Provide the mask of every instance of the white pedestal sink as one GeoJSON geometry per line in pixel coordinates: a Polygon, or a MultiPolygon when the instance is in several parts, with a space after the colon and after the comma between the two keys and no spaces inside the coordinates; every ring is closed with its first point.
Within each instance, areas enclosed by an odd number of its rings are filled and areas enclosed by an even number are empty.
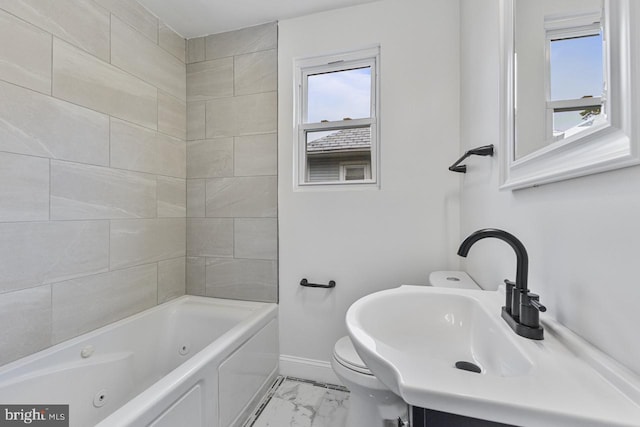
{"type": "Polygon", "coordinates": [[[640,426],[640,379],[611,360],[555,322],[544,322],[546,333],[544,341],[534,341],[516,335],[500,317],[503,293],[477,290],[449,289],[415,286],[401,287],[368,295],[352,305],[347,314],[347,325],[349,333],[358,353],[376,377],[408,403],[416,406],[493,421],[523,426],[640,426]],[[456,362],[466,362],[479,367],[479,373],[456,368],[456,362]]]}

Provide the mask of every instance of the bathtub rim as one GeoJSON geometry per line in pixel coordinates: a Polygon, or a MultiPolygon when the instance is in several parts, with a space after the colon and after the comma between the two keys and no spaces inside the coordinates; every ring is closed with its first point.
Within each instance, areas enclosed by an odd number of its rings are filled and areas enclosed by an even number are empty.
{"type": "MultiPolygon", "coordinates": [[[[217,360],[216,369],[223,361],[237,350],[252,337],[273,320],[278,320],[278,304],[274,303],[231,300],[218,298],[196,297],[206,300],[228,301],[255,305],[256,309],[251,315],[241,321],[222,335],[157,381],[100,421],[95,427],[105,427],[115,425],[132,425],[133,421],[150,423],[163,413],[154,414],[153,407],[157,405],[166,409],[175,399],[171,394],[183,396],[193,385],[187,383],[191,376],[213,361],[217,360]]],[[[278,371],[278,365],[274,371],[278,371]]]]}
{"type": "MultiPolygon", "coordinates": [[[[275,303],[238,300],[188,295],[181,296],[154,306],[95,329],[52,345],[39,351],[20,358],[0,366],[0,378],[8,372],[27,364],[31,363],[44,358],[64,348],[76,345],[83,341],[93,338],[125,324],[159,311],[170,309],[171,306],[184,304],[192,300],[210,303],[224,302],[240,308],[249,308],[253,307],[255,311],[259,311],[264,305],[279,306],[275,303]]],[[[247,319],[243,319],[240,323],[244,322],[247,319]]],[[[4,384],[0,381],[0,386],[4,384]]]]}
{"type": "Polygon", "coordinates": [[[159,311],[170,310],[174,307],[193,301],[251,310],[248,315],[188,359],[122,405],[98,422],[97,426],[106,426],[121,420],[128,422],[144,417],[145,413],[153,413],[153,407],[168,399],[171,393],[179,392],[181,386],[194,374],[213,360],[218,360],[218,365],[270,322],[278,317],[278,304],[274,303],[237,300],[188,295],[184,295],[70,339],[61,342],[40,351],[0,366],[0,377],[17,369],[16,374],[0,382],[0,386],[8,385],[18,379],[28,379],[34,371],[26,372],[21,368],[44,359],[56,353],[89,341],[101,335],[159,311]]]}

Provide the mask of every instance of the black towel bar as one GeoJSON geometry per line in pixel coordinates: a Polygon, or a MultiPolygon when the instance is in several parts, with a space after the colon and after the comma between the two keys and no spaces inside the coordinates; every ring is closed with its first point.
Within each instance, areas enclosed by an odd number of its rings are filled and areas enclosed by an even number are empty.
{"type": "Polygon", "coordinates": [[[309,283],[307,279],[303,278],[300,282],[300,285],[305,287],[324,288],[333,288],[336,286],[336,282],[334,280],[330,280],[328,284],[321,284],[309,283]]]}

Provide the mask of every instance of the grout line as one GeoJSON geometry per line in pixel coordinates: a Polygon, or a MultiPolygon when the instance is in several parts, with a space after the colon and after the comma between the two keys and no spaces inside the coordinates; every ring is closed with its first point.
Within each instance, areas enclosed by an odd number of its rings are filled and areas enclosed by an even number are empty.
{"type": "Polygon", "coordinates": [[[111,146],[111,139],[112,121],[112,117],[108,116],[108,162],[108,167],[111,168],[111,159],[112,155],[111,146]]]}
{"type": "Polygon", "coordinates": [[[107,241],[108,247],[108,259],[109,257],[108,271],[113,271],[111,268],[112,255],[111,244],[111,233],[112,219],[108,220],[108,243],[107,241]]]}
{"type": "Polygon", "coordinates": [[[197,258],[202,258],[204,261],[204,266],[203,264],[204,270],[204,282],[202,291],[202,295],[204,296],[208,296],[207,293],[207,267],[207,258],[206,256],[204,257],[199,257],[197,258]]]}
{"type": "Polygon", "coordinates": [[[144,175],[150,179],[153,177],[158,177],[179,180],[183,180],[188,179],[185,177],[152,172],[130,169],[128,169],[107,165],[91,163],[85,163],[73,160],[69,160],[62,158],[55,158],[38,155],[28,154],[23,153],[0,150],[0,153],[4,153],[19,156],[45,159],[62,163],[69,163],[74,165],[87,166],[91,167],[109,169],[114,171],[118,171],[130,173],[132,175],[144,175]]]}
{"type": "Polygon", "coordinates": [[[46,220],[51,221],[52,219],[51,207],[52,191],[52,161],[53,160],[49,159],[49,187],[49,206],[48,219],[46,220]]]}
{"type": "Polygon", "coordinates": [[[53,295],[54,293],[53,288],[53,284],[49,284],[50,294],[50,322],[49,326],[50,332],[50,345],[54,345],[54,329],[53,325],[54,321],[54,302],[53,295]]]}
{"type": "Polygon", "coordinates": [[[158,261],[154,263],[156,268],[156,305],[160,304],[160,290],[159,275],[160,265],[160,261],[158,261]]]}
{"type": "MultiPolygon", "coordinates": [[[[207,105],[208,101],[204,101],[203,103],[204,109],[204,139],[207,139],[207,105]]],[[[188,116],[187,119],[188,121],[188,116]]]]}
{"type": "Polygon", "coordinates": [[[108,59],[108,63],[111,64],[112,60],[112,49],[113,45],[112,40],[112,21],[113,13],[109,12],[109,35],[108,39],[109,39],[108,59]]]}
{"type": "Polygon", "coordinates": [[[236,233],[236,222],[237,218],[233,216],[232,229],[232,240],[231,244],[232,248],[232,254],[231,258],[236,259],[236,247],[235,243],[236,233]]]}
{"type": "Polygon", "coordinates": [[[50,96],[53,97],[53,86],[54,78],[53,59],[53,53],[54,55],[53,49],[53,45],[54,37],[55,36],[51,35],[51,51],[50,49],[51,54],[50,75],[50,96]]]}
{"type": "MultiPolygon", "coordinates": [[[[132,125],[134,125],[150,131],[157,132],[177,140],[184,141],[181,137],[177,137],[174,135],[169,134],[128,119],[115,116],[113,116],[109,113],[92,108],[72,101],[39,91],[29,87],[17,84],[14,82],[0,78],[0,81],[15,87],[30,91],[38,95],[48,97],[58,102],[63,102],[86,110],[122,121],[132,125]]],[[[183,102],[179,98],[173,97],[181,102],[183,102]]],[[[156,87],[152,85],[148,85],[154,88],[156,87]]]]}

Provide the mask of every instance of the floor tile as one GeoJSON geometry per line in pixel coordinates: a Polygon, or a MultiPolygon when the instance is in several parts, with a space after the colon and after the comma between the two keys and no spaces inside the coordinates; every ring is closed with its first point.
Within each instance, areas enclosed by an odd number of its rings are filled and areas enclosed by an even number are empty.
{"type": "Polygon", "coordinates": [[[344,427],[349,404],[349,392],[344,387],[320,383],[312,381],[289,377],[280,377],[268,393],[256,411],[245,423],[243,427],[344,427]]]}

